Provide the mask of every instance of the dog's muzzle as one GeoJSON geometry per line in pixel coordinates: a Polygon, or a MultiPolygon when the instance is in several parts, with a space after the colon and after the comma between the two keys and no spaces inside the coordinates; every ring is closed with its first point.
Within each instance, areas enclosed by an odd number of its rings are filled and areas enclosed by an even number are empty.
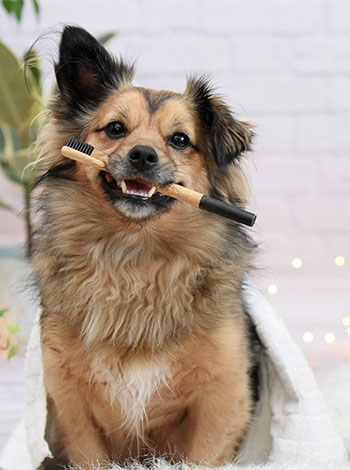
{"type": "Polygon", "coordinates": [[[168,209],[174,204],[175,200],[157,191],[155,185],[165,185],[174,183],[174,170],[162,164],[154,148],[144,145],[135,145],[128,153],[126,157],[117,159],[109,162],[108,167],[109,172],[101,171],[99,175],[102,187],[105,194],[118,211],[131,218],[141,219],[168,209]],[[142,180],[150,183],[146,185],[142,183],[142,180]]]}

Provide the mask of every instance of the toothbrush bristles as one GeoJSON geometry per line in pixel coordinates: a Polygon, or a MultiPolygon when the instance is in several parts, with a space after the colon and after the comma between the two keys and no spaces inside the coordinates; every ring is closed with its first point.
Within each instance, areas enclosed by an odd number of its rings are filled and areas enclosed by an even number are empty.
{"type": "Polygon", "coordinates": [[[87,155],[91,155],[94,149],[94,147],[93,146],[83,142],[78,139],[72,138],[70,138],[67,143],[66,146],[86,154],[87,155]]]}

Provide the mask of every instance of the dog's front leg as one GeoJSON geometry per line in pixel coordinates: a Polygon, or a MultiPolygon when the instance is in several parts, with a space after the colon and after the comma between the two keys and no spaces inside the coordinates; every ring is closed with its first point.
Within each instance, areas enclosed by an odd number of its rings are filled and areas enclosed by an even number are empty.
{"type": "Polygon", "coordinates": [[[252,401],[249,376],[249,363],[244,336],[240,329],[229,325],[212,332],[189,344],[186,349],[186,356],[179,358],[183,370],[188,372],[184,374],[177,388],[177,392],[187,397],[183,419],[169,434],[169,446],[183,455],[186,461],[197,464],[206,464],[212,466],[223,465],[234,457],[251,419],[252,401]]]}
{"type": "MultiPolygon", "coordinates": [[[[188,415],[185,450],[184,457],[189,462],[197,464],[206,464],[212,466],[223,465],[232,459],[244,434],[250,419],[250,415],[251,403],[248,390],[243,394],[239,391],[236,395],[231,391],[235,388],[231,388],[231,390],[224,389],[220,391],[216,390],[211,393],[207,391],[203,396],[199,397],[195,404],[189,408],[188,415]]],[[[230,387],[236,387],[232,383],[230,387]]]]}
{"type": "Polygon", "coordinates": [[[80,383],[77,377],[73,372],[70,363],[66,362],[61,352],[43,343],[44,378],[46,390],[52,406],[49,418],[52,422],[50,423],[56,435],[51,437],[54,455],[56,446],[65,457],[64,459],[73,465],[83,465],[98,461],[103,462],[107,460],[107,451],[100,435],[94,424],[88,404],[88,389],[85,385],[80,383]]]}

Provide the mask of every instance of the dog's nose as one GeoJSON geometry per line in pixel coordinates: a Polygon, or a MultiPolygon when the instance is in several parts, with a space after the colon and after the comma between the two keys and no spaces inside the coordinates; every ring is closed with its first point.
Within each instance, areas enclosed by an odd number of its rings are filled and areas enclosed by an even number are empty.
{"type": "Polygon", "coordinates": [[[156,152],[152,147],[141,145],[137,145],[131,149],[128,155],[128,159],[131,165],[136,169],[140,171],[144,171],[151,170],[158,162],[158,156],[156,152]]]}

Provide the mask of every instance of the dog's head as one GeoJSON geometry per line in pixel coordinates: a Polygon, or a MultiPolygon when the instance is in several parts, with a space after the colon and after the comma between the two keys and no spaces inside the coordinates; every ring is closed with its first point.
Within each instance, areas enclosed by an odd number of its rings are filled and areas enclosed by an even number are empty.
{"type": "MultiPolygon", "coordinates": [[[[167,213],[181,204],[141,183],[140,178],[150,183],[164,185],[175,183],[224,199],[233,199],[239,203],[244,203],[244,194],[240,164],[240,155],[250,148],[252,133],[250,125],[235,118],[220,97],[216,96],[205,79],[190,79],[184,94],[140,88],[132,85],[133,67],[111,56],[99,42],[83,29],[69,26],[64,29],[59,50],[59,59],[55,67],[59,93],[52,108],[54,119],[49,134],[45,135],[46,145],[57,146],[55,157],[51,161],[52,168],[62,163],[63,157],[57,157],[60,148],[71,137],[79,138],[92,145],[107,157],[107,171],[87,171],[83,164],[76,163],[76,177],[82,179],[87,176],[85,183],[93,188],[94,194],[101,199],[101,204],[113,206],[119,216],[127,218],[129,222],[147,221],[157,214],[167,213]]],[[[182,204],[183,212],[191,209],[182,204]]]]}

